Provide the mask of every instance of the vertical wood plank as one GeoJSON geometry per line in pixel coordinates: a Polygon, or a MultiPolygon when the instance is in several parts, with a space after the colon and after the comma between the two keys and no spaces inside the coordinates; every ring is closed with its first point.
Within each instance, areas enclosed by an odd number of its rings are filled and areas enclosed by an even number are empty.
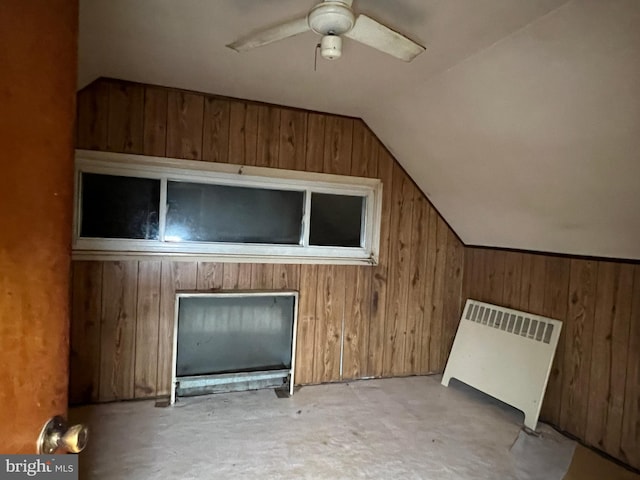
{"type": "Polygon", "coordinates": [[[78,93],[77,102],[77,137],[76,144],[78,149],[101,150],[107,150],[107,145],[109,102],[109,83],[104,80],[99,80],[85,88],[78,93]]]}
{"type": "Polygon", "coordinates": [[[206,161],[222,163],[229,163],[229,145],[230,123],[230,103],[228,100],[210,96],[206,96],[204,102],[204,110],[202,148],[202,159],[206,161]]]}
{"type": "Polygon", "coordinates": [[[280,113],[279,156],[277,168],[286,169],[304,170],[307,127],[307,112],[283,108],[280,113]]]}
{"type": "Polygon", "coordinates": [[[628,356],[626,386],[624,397],[624,408],[619,458],[636,468],[640,468],[640,264],[633,265],[634,274],[628,350],[628,356]]]}
{"type": "Polygon", "coordinates": [[[327,116],[325,122],[325,134],[323,164],[323,172],[332,174],[349,175],[351,168],[352,140],[353,120],[347,118],[335,116],[327,116]]]}
{"type": "Polygon", "coordinates": [[[471,247],[465,247],[464,257],[465,257],[463,273],[463,279],[462,294],[463,304],[467,299],[471,298],[471,289],[473,269],[473,263],[476,249],[471,247]]]}
{"type": "Polygon", "coordinates": [[[520,304],[522,277],[522,254],[518,252],[505,252],[505,270],[504,285],[502,297],[503,305],[508,308],[516,309],[520,308],[520,304]]]}
{"type": "Polygon", "coordinates": [[[256,165],[259,166],[277,168],[279,160],[280,120],[280,108],[263,105],[258,105],[258,125],[257,138],[256,165]]]}
{"type": "Polygon", "coordinates": [[[292,289],[297,290],[299,286],[300,265],[294,264],[273,264],[273,289],[292,289]]]}
{"type": "Polygon", "coordinates": [[[407,307],[410,277],[410,254],[413,207],[415,188],[408,176],[396,162],[393,173],[393,190],[391,212],[391,232],[390,243],[394,247],[390,249],[389,256],[388,294],[389,298],[386,317],[384,351],[383,356],[383,375],[387,376],[404,374],[404,350],[406,337],[407,307]]]}
{"type": "Polygon", "coordinates": [[[593,338],[597,272],[597,262],[572,258],[569,287],[569,300],[566,321],[563,326],[565,340],[563,369],[562,398],[559,426],[564,430],[571,432],[580,438],[585,438],[587,415],[592,345],[593,338]]]}
{"type": "Polygon", "coordinates": [[[518,309],[525,311],[529,311],[529,299],[531,287],[531,281],[532,267],[534,255],[530,254],[522,254],[521,286],[520,293],[520,298],[518,304],[518,309]]]}
{"type": "Polygon", "coordinates": [[[287,135],[286,141],[280,141],[280,168],[288,168],[285,166],[293,162],[293,170],[307,170],[307,156],[314,156],[314,151],[307,152],[307,147],[309,143],[307,136],[309,130],[309,115],[305,112],[302,117],[296,117],[288,122],[289,125],[293,122],[293,126],[288,126],[281,125],[288,117],[280,115],[280,135],[287,135]]]}
{"type": "Polygon", "coordinates": [[[369,330],[368,365],[367,376],[381,376],[383,371],[383,350],[384,346],[387,290],[387,279],[388,275],[391,209],[392,199],[393,159],[381,145],[377,142],[376,147],[378,151],[378,162],[377,171],[383,185],[383,194],[380,232],[380,248],[378,265],[373,267],[371,302],[371,318],[369,330]]]}
{"type": "Polygon", "coordinates": [[[498,305],[503,305],[504,276],[505,270],[505,257],[503,251],[491,249],[485,251],[485,276],[483,294],[484,301],[498,305]]]}
{"type": "Polygon", "coordinates": [[[520,309],[526,311],[543,316],[545,283],[544,283],[546,264],[546,256],[538,254],[525,254],[523,261],[523,271],[521,295],[521,305],[520,309]]]}
{"type": "Polygon", "coordinates": [[[585,438],[588,444],[595,446],[611,454],[619,454],[623,409],[623,398],[626,377],[628,339],[631,308],[632,279],[631,266],[617,263],[603,261],[599,262],[596,295],[595,323],[591,366],[587,426],[585,438]]]}
{"type": "Polygon", "coordinates": [[[161,261],[140,261],[138,266],[136,320],[135,364],[134,385],[134,398],[142,398],[155,397],[156,393],[158,346],[158,338],[160,319],[160,295],[161,261]]]}
{"type": "Polygon", "coordinates": [[[358,177],[376,178],[378,174],[377,168],[378,164],[378,155],[379,149],[376,144],[377,140],[375,135],[365,124],[362,120],[354,120],[353,127],[353,147],[352,145],[353,155],[351,161],[351,175],[358,177]]]}
{"type": "Polygon", "coordinates": [[[443,310],[443,328],[440,357],[442,368],[446,365],[448,357],[462,313],[462,270],[464,266],[464,247],[453,231],[449,227],[447,230],[447,253],[445,267],[443,310]]]}
{"type": "Polygon", "coordinates": [[[238,289],[239,269],[239,264],[235,263],[223,263],[223,279],[222,288],[226,290],[238,289]]]}
{"type": "Polygon", "coordinates": [[[242,165],[256,165],[257,138],[258,116],[257,105],[239,101],[231,101],[230,106],[229,152],[229,162],[242,165]]]}
{"type": "Polygon", "coordinates": [[[614,303],[614,308],[610,342],[611,349],[609,390],[607,401],[607,412],[606,416],[607,422],[603,438],[604,451],[614,456],[619,455],[622,435],[628,358],[629,354],[628,348],[629,344],[630,329],[632,317],[634,266],[627,263],[618,263],[618,283],[614,303]]]}
{"type": "Polygon", "coordinates": [[[360,120],[355,120],[353,126],[353,135],[351,175],[364,177],[375,178],[377,175],[377,156],[378,150],[376,147],[376,138],[369,128],[360,120]]]}
{"type": "Polygon", "coordinates": [[[72,263],[72,315],[70,335],[70,369],[69,402],[75,404],[95,402],[99,400],[100,362],[100,327],[102,291],[102,262],[76,261],[72,263]]]}
{"type": "Polygon", "coordinates": [[[175,296],[177,291],[184,290],[192,290],[196,288],[197,262],[184,262],[162,261],[161,272],[160,317],[158,352],[158,367],[157,396],[165,396],[170,394],[172,365],[173,345],[175,314],[175,296]]]}
{"type": "Polygon", "coordinates": [[[144,86],[122,82],[111,82],[109,86],[109,102],[107,150],[115,152],[139,154],[143,153],[143,128],[144,106],[144,86]]]}
{"type": "Polygon", "coordinates": [[[167,128],[168,98],[168,90],[155,87],[147,86],[145,90],[143,130],[143,152],[145,155],[160,156],[166,156],[167,128]]]}
{"type": "Polygon", "coordinates": [[[365,176],[358,173],[363,170],[366,171],[368,164],[364,156],[364,147],[366,127],[362,121],[358,119],[353,121],[352,134],[352,146],[351,148],[352,154],[350,172],[351,175],[360,176],[365,176]]]}
{"type": "Polygon", "coordinates": [[[469,298],[470,298],[480,301],[487,301],[484,295],[487,290],[485,286],[487,283],[487,276],[486,269],[488,262],[489,250],[482,248],[476,248],[474,251],[472,266],[469,298]]]}
{"type": "Polygon", "coordinates": [[[435,270],[433,286],[432,303],[432,311],[429,359],[430,370],[440,372],[444,370],[441,348],[441,344],[443,340],[444,284],[444,277],[446,269],[447,248],[448,226],[438,214],[437,220],[436,237],[436,247],[435,270]]]}
{"type": "Polygon", "coordinates": [[[609,262],[598,262],[598,273],[596,287],[596,304],[589,390],[588,395],[588,409],[587,424],[585,434],[585,441],[590,445],[604,449],[603,438],[606,426],[607,400],[610,378],[609,373],[611,353],[610,348],[612,324],[611,318],[616,287],[617,274],[614,263],[609,262]]]}
{"type": "Polygon", "coordinates": [[[138,262],[134,261],[110,261],[103,264],[103,277],[102,282],[103,294],[101,326],[100,385],[100,401],[108,401],[134,398],[136,307],[138,262]]]}
{"type": "Polygon", "coordinates": [[[323,172],[324,151],[325,147],[325,126],[326,116],[321,114],[313,113],[308,113],[306,144],[306,155],[305,170],[309,172],[323,172]]]}
{"type": "Polygon", "coordinates": [[[167,134],[166,156],[171,157],[196,160],[202,160],[202,148],[204,105],[204,96],[180,91],[169,90],[168,97],[167,134]]]}
{"type": "MultiPolygon", "coordinates": [[[[567,312],[568,298],[568,291],[570,280],[570,261],[566,258],[554,256],[547,256],[546,261],[544,286],[545,286],[543,313],[547,317],[565,321],[567,312]]],[[[555,425],[559,423],[562,398],[562,391],[564,352],[564,341],[566,333],[562,328],[553,362],[541,411],[541,417],[555,425]]]]}
{"type": "Polygon", "coordinates": [[[212,262],[198,262],[197,267],[196,290],[212,290],[221,289],[223,284],[223,264],[212,262]]]}
{"type": "Polygon", "coordinates": [[[419,360],[419,373],[424,374],[436,371],[431,367],[432,329],[432,325],[435,321],[434,316],[434,305],[433,301],[434,287],[436,280],[435,276],[436,270],[436,259],[438,214],[433,207],[429,205],[429,211],[427,235],[427,242],[425,248],[427,252],[426,264],[424,273],[425,277],[424,300],[424,312],[421,339],[422,338],[419,360]]]}
{"type": "Polygon", "coordinates": [[[250,289],[261,289],[263,288],[265,264],[252,264],[251,268],[250,289]]]}
{"type": "Polygon", "coordinates": [[[251,276],[250,287],[253,289],[273,289],[273,279],[274,273],[273,264],[252,264],[251,269],[251,276]]]}
{"type": "MultiPolygon", "coordinates": [[[[354,121],[353,134],[352,151],[351,168],[350,175],[372,178],[378,178],[378,155],[381,149],[378,144],[377,139],[368,127],[360,120],[354,121]]],[[[425,197],[419,192],[417,196],[425,197]]]]}
{"type": "Polygon", "coordinates": [[[420,352],[423,339],[423,324],[425,308],[425,297],[428,244],[429,208],[426,198],[418,191],[415,196],[413,212],[411,242],[409,266],[409,288],[407,306],[407,331],[404,362],[407,374],[416,374],[420,372],[420,352]]]}
{"type": "Polygon", "coordinates": [[[315,344],[316,312],[317,286],[317,279],[318,265],[300,265],[300,283],[299,308],[297,333],[295,384],[308,384],[314,382],[314,372],[315,344]]]}
{"type": "Polygon", "coordinates": [[[343,380],[357,379],[362,377],[367,365],[368,351],[368,328],[370,313],[370,302],[372,269],[367,266],[341,267],[345,271],[346,285],[346,295],[344,315],[343,380]]]}
{"type": "Polygon", "coordinates": [[[238,281],[237,288],[242,289],[248,289],[252,288],[252,270],[253,265],[249,263],[240,263],[238,266],[238,281]]]}
{"type": "Polygon", "coordinates": [[[343,267],[334,265],[318,265],[318,293],[316,301],[316,317],[314,367],[313,382],[327,382],[340,380],[340,366],[342,323],[345,300],[345,273],[343,267]]]}
{"type": "Polygon", "coordinates": [[[331,295],[333,291],[332,281],[333,279],[330,274],[330,266],[326,265],[318,265],[317,282],[317,293],[315,310],[316,314],[316,319],[315,336],[313,358],[313,383],[321,383],[325,375],[326,371],[331,369],[331,365],[325,365],[325,355],[327,359],[327,363],[331,362],[332,358],[336,353],[335,348],[327,351],[325,347],[331,347],[337,345],[337,340],[332,344],[328,344],[327,340],[328,330],[327,324],[329,323],[332,309],[331,295]]]}

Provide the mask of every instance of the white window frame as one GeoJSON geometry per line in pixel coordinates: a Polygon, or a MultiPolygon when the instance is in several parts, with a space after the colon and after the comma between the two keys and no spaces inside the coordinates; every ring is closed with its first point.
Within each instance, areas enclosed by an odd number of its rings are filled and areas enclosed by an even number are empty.
{"type": "Polygon", "coordinates": [[[73,230],[73,260],[109,260],[157,257],[170,260],[191,259],[225,262],[354,264],[376,264],[378,260],[382,198],[382,182],[378,179],[295,171],[289,170],[127,154],[81,150],[76,150],[75,163],[74,215],[73,230]],[[305,200],[301,244],[295,245],[208,242],[170,242],[163,239],[166,214],[167,182],[172,180],[199,183],[298,191],[305,191],[305,200]],[[99,238],[84,238],[80,236],[82,195],[81,173],[91,173],[137,177],[161,180],[159,221],[160,240],[151,240],[99,238]],[[365,213],[362,220],[361,237],[361,247],[333,247],[309,245],[311,192],[341,195],[353,195],[365,197],[365,213]]]}

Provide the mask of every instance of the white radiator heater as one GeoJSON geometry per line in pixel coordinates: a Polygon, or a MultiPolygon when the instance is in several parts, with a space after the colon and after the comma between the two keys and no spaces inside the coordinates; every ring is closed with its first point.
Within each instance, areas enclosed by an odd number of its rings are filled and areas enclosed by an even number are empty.
{"type": "Polygon", "coordinates": [[[562,325],[560,321],[469,299],[466,303],[442,380],[442,385],[448,386],[450,378],[455,378],[522,411],[525,416],[524,425],[532,430],[536,428],[543,399],[562,325]]]}

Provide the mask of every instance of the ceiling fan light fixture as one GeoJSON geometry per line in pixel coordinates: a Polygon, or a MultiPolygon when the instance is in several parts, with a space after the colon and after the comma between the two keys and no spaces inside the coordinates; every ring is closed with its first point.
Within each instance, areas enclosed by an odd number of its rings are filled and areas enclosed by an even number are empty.
{"type": "Polygon", "coordinates": [[[355,17],[351,9],[345,4],[339,1],[325,1],[315,6],[308,14],[308,22],[309,28],[318,34],[323,35],[341,35],[349,31],[353,28],[355,21],[355,17]]]}
{"type": "Polygon", "coordinates": [[[333,60],[341,57],[342,51],[342,40],[340,36],[334,35],[324,35],[321,40],[321,56],[328,60],[333,60]]]}

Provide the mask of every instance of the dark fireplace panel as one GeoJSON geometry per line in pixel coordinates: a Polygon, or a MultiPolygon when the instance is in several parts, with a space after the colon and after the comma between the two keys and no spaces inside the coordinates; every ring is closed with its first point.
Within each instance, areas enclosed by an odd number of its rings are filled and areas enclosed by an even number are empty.
{"type": "Polygon", "coordinates": [[[295,330],[297,314],[297,291],[230,291],[210,293],[177,293],[176,323],[174,345],[175,360],[173,380],[172,403],[175,397],[280,386],[292,393],[295,347],[295,330]]]}
{"type": "Polygon", "coordinates": [[[239,296],[235,295],[230,297],[195,296],[180,298],[179,313],[177,351],[177,376],[184,376],[291,368],[291,350],[294,309],[294,296],[239,296]]]}

